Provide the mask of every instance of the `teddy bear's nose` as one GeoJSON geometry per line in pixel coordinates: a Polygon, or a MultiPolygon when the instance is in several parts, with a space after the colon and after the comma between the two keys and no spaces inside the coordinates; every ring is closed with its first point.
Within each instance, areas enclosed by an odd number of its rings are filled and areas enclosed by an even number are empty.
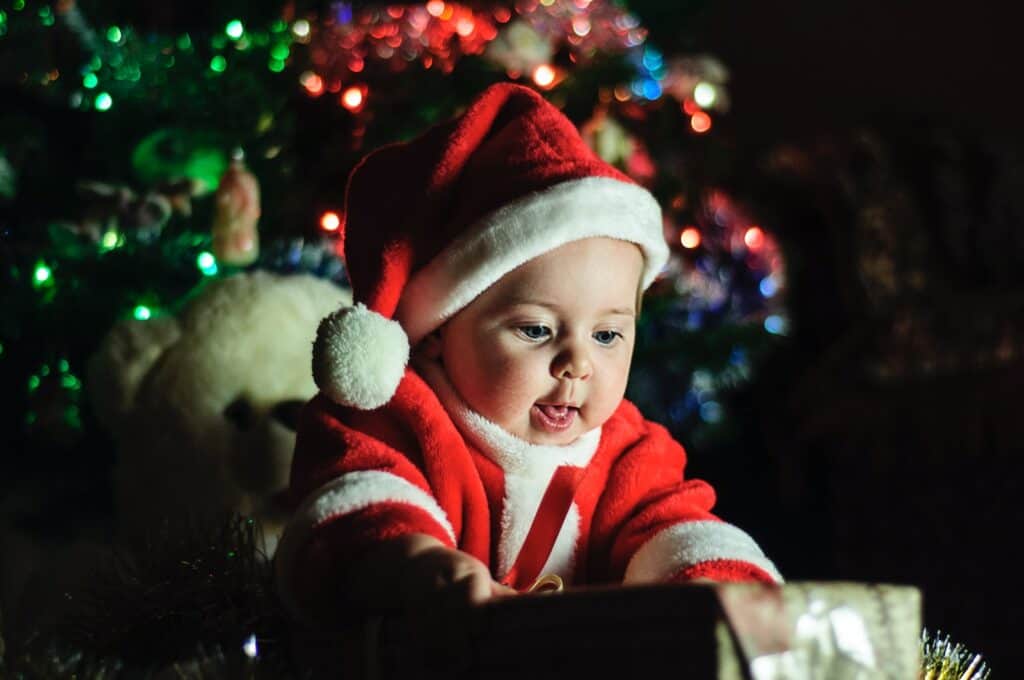
{"type": "Polygon", "coordinates": [[[286,400],[277,403],[271,411],[271,417],[286,427],[293,431],[296,429],[299,413],[305,402],[302,400],[286,400]]]}
{"type": "Polygon", "coordinates": [[[239,396],[224,408],[223,415],[240,430],[248,430],[253,424],[254,411],[251,402],[244,396],[239,396]]]}

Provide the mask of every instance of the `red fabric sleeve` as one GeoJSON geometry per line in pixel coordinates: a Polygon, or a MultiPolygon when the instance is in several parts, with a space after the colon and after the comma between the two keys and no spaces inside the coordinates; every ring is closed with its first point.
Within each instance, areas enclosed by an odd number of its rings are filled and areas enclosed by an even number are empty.
{"type": "Polygon", "coordinates": [[[275,559],[280,595],[294,612],[320,597],[336,597],[349,567],[378,542],[418,532],[430,535],[454,548],[453,530],[416,461],[420,449],[386,409],[362,413],[339,406],[320,394],[306,406],[300,418],[289,494],[297,508],[281,540],[275,559]]]}
{"type": "Polygon", "coordinates": [[[626,412],[628,422],[640,432],[618,458],[612,467],[594,518],[595,545],[605,547],[593,557],[607,559],[603,575],[609,581],[622,582],[632,565],[630,580],[651,581],[651,574],[659,574],[656,580],[679,581],[702,577],[718,580],[763,580],[775,583],[774,568],[751,539],[741,531],[723,522],[711,512],[716,500],[715,492],[705,481],[684,479],[686,456],[684,449],[662,426],[642,419],[635,407],[626,412]]]}

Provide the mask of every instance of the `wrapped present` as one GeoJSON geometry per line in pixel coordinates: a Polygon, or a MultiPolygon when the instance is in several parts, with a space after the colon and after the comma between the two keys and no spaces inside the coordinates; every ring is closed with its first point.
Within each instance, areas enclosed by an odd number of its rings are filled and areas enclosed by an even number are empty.
{"type": "Polygon", "coordinates": [[[920,592],[905,586],[805,582],[776,587],[753,584],[704,584],[580,589],[507,598],[463,611],[452,630],[424,636],[423,619],[399,617],[373,619],[339,647],[334,639],[335,659],[320,659],[348,678],[420,678],[541,679],[575,677],[657,677],[666,675],[701,680],[900,680],[920,677],[920,592]],[[445,641],[446,649],[437,649],[438,640],[445,641]]]}

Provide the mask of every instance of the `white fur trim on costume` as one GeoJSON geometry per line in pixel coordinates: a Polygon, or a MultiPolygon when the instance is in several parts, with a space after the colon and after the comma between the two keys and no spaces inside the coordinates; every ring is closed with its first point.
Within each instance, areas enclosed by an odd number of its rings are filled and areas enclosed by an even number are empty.
{"type": "Polygon", "coordinates": [[[783,579],[772,562],[768,560],[752,538],[739,528],[721,521],[706,520],[679,523],[662,530],[650,539],[634,554],[625,572],[623,583],[644,583],[663,582],[681,570],[701,563],[718,560],[735,560],[750,563],[772,576],[777,582],[782,583],[783,579]]]}
{"type": "Polygon", "coordinates": [[[293,521],[308,520],[314,529],[334,518],[360,510],[379,503],[398,503],[411,505],[427,512],[444,530],[452,542],[456,542],[454,531],[444,511],[432,496],[402,477],[386,472],[368,470],[344,474],[321,487],[297,512],[293,521]]]}
{"type": "Polygon", "coordinates": [[[294,602],[290,586],[294,573],[293,563],[298,549],[306,543],[314,530],[332,519],[383,503],[395,503],[411,505],[428,513],[454,544],[456,540],[454,532],[445,512],[433,497],[408,481],[390,473],[370,470],[353,472],[341,476],[324,485],[310,495],[293,515],[279,542],[275,558],[275,575],[279,593],[292,615],[302,618],[301,608],[294,602]]]}
{"type": "Polygon", "coordinates": [[[423,359],[416,361],[415,368],[434,391],[461,432],[483,453],[495,463],[507,474],[515,473],[538,481],[545,489],[556,468],[563,466],[586,467],[596,452],[601,436],[601,427],[586,432],[570,444],[560,446],[532,444],[508,432],[492,421],[470,409],[454,389],[440,365],[433,361],[423,359]]]}
{"type": "Polygon", "coordinates": [[[455,544],[456,540],[453,529],[444,511],[433,497],[410,482],[394,474],[378,471],[369,470],[347,473],[322,486],[308,497],[291,518],[279,544],[278,559],[283,562],[288,562],[293,552],[305,542],[314,530],[333,519],[383,503],[393,503],[411,505],[426,512],[455,544]]]}
{"type": "Polygon", "coordinates": [[[409,340],[400,324],[369,309],[362,303],[332,313],[320,322],[313,350],[313,377],[320,390],[336,403],[365,410],[371,410],[386,404],[394,394],[404,374],[410,351],[409,340]]]}
{"type": "Polygon", "coordinates": [[[645,258],[642,286],[646,289],[662,269],[668,258],[660,207],[649,191],[637,185],[605,177],[588,177],[564,182],[528,195],[489,214],[411,278],[403,292],[395,317],[405,329],[413,345],[465,306],[503,276],[525,262],[565,244],[590,237],[611,237],[635,243],[643,250],[645,258]]]}

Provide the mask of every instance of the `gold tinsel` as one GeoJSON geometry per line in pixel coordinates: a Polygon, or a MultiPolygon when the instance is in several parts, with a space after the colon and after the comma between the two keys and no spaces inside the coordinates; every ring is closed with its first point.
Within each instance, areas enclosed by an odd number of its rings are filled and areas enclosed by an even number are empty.
{"type": "Polygon", "coordinates": [[[980,654],[974,653],[959,643],[953,643],[948,636],[939,632],[932,638],[927,631],[923,630],[921,639],[923,662],[922,680],[989,680],[990,670],[980,654]]]}

